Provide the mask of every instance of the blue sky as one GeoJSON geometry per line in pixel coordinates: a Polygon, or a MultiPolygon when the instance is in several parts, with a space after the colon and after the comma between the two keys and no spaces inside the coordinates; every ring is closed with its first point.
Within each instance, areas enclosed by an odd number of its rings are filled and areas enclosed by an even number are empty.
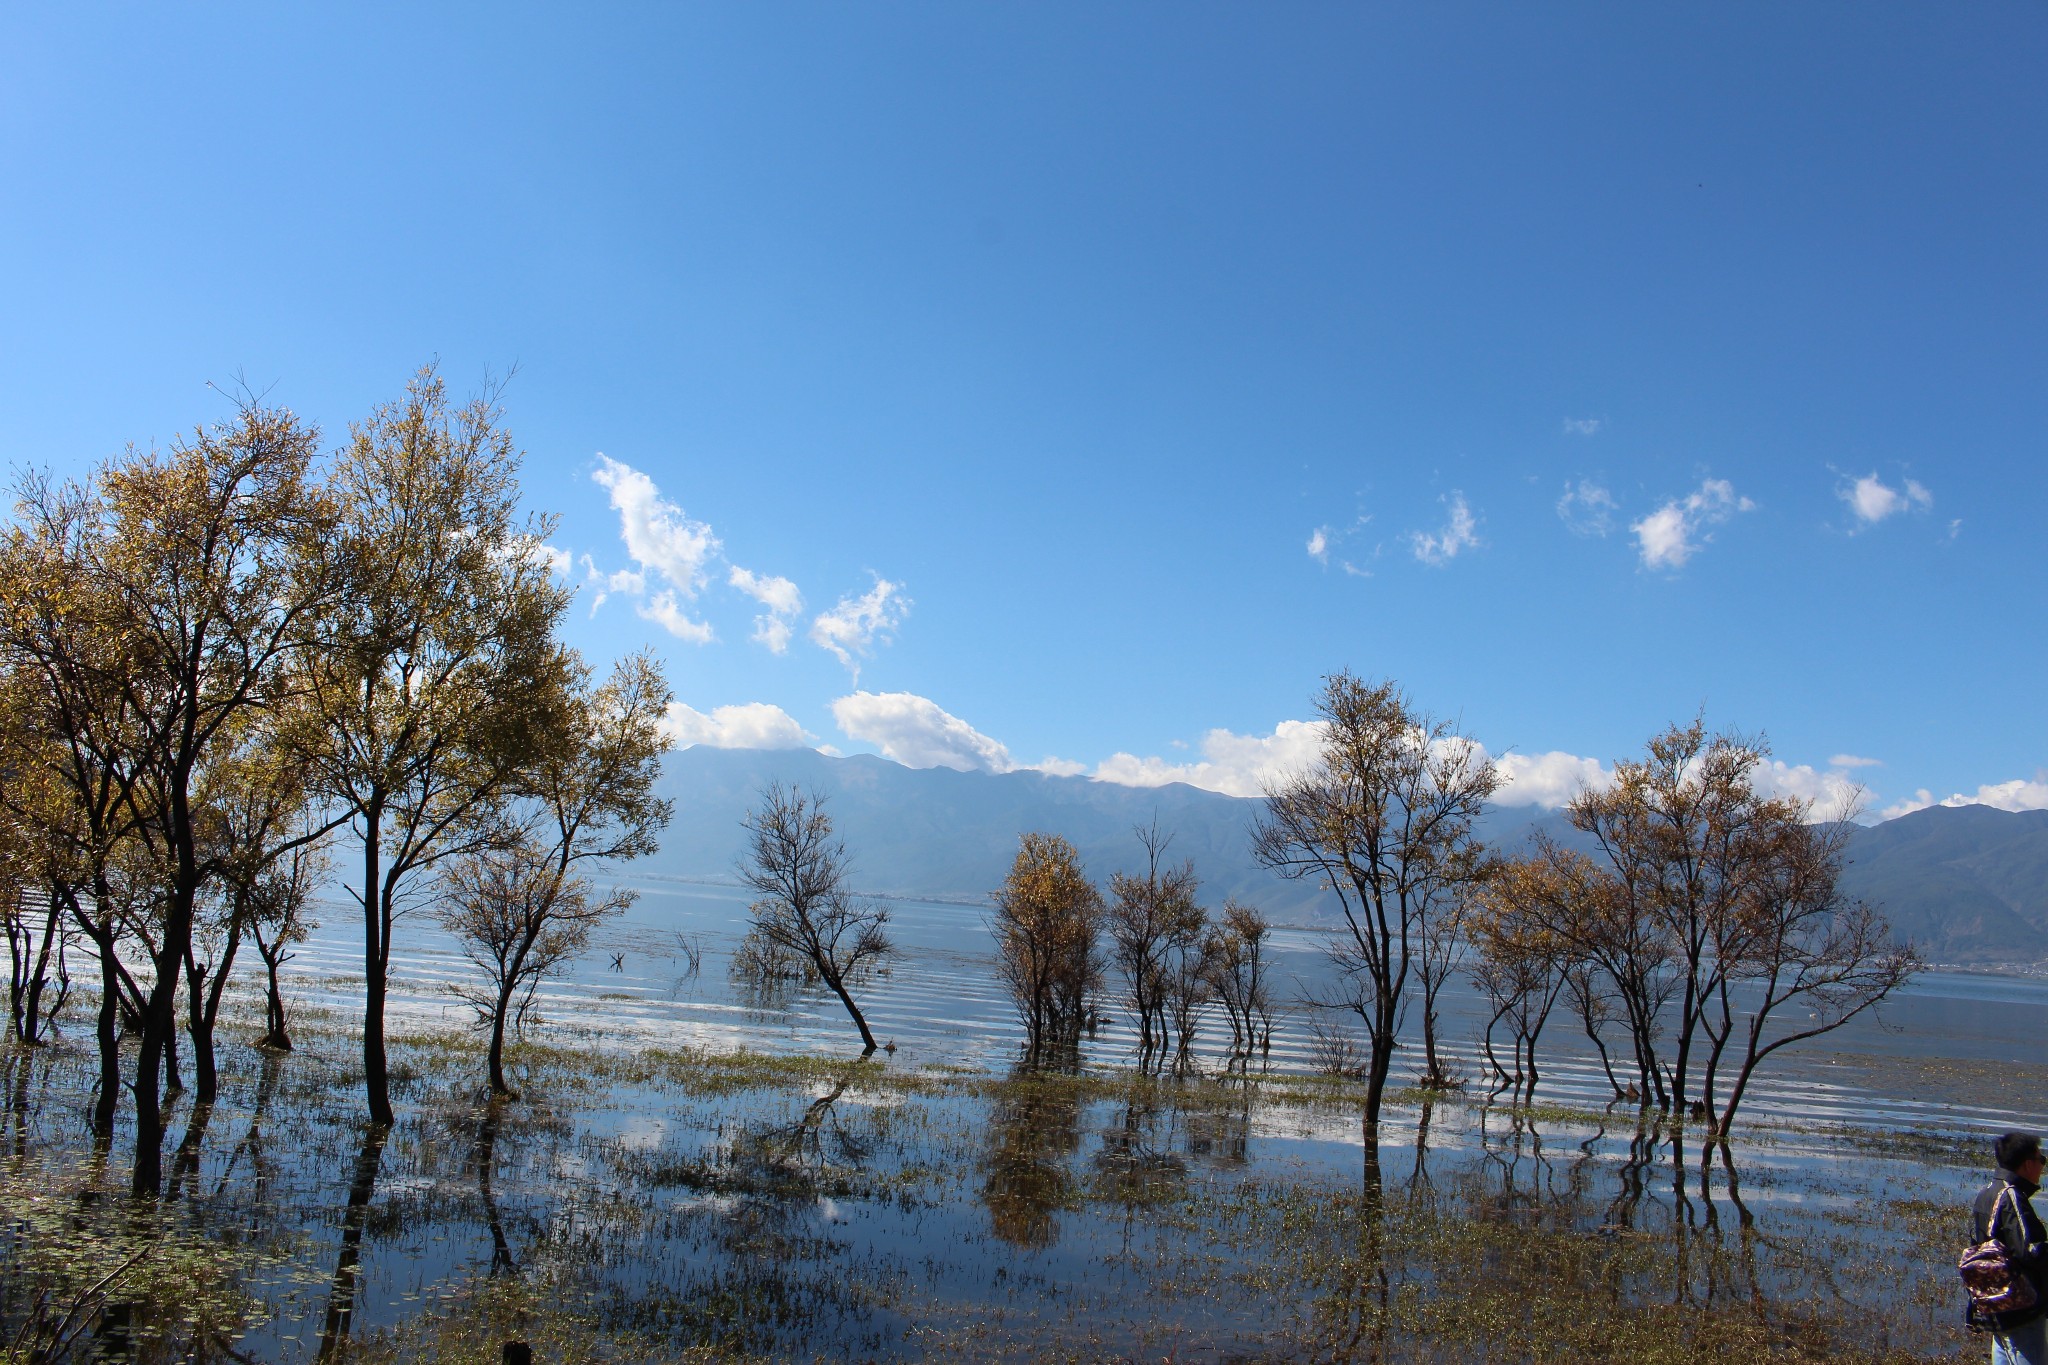
{"type": "Polygon", "coordinates": [[[958,766],[1028,766],[1246,790],[1305,744],[1309,694],[1331,669],[1392,677],[1514,764],[1520,799],[1546,801],[1691,713],[1770,735],[1786,789],[1819,795],[1860,780],[1876,813],[1952,794],[2048,806],[2041,684],[2048,290],[2047,10],[2038,5],[1273,6],[1166,5],[8,8],[0,25],[0,458],[70,470],[221,414],[207,383],[240,375],[336,433],[434,357],[459,390],[517,366],[504,403],[579,595],[573,638],[597,658],[653,642],[705,742],[809,743],[958,766]]]}

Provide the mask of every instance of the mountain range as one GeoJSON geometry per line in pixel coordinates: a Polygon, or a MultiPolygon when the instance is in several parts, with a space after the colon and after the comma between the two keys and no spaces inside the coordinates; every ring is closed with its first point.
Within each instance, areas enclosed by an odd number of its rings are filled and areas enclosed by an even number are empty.
{"type": "MultiPolygon", "coordinates": [[[[1279,923],[1316,924],[1328,914],[1324,896],[1305,883],[1284,881],[1257,865],[1250,852],[1250,828],[1261,803],[1179,784],[1141,788],[1027,771],[998,774],[910,768],[875,756],[830,757],[812,750],[728,750],[697,746],[668,755],[659,791],[676,805],[659,852],[634,869],[644,875],[730,882],[745,839],[740,823],[770,781],[799,785],[821,794],[852,859],[855,885],[871,893],[981,904],[1007,874],[1022,831],[1045,830],[1067,837],[1099,884],[1114,870],[1139,870],[1143,854],[1135,830],[1153,825],[1172,838],[1168,857],[1192,860],[1211,905],[1233,896],[1258,905],[1279,923]]],[[[2048,811],[2008,812],[1982,806],[1934,807],[1853,832],[1844,889],[1885,909],[1896,930],[1934,963],[2023,965],[2048,958],[2048,811]]],[[[1570,843],[1576,836],[1559,814],[1496,805],[1482,821],[1481,838],[1508,851],[1540,829],[1570,843]]]]}

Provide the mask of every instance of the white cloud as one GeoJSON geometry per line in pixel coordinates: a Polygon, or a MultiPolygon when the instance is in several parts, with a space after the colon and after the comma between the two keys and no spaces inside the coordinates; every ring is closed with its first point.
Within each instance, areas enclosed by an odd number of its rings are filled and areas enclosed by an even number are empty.
{"type": "Polygon", "coordinates": [[[1874,766],[1883,766],[1882,761],[1877,759],[1843,753],[1832,756],[1828,761],[1829,766],[1833,768],[1849,769],[1874,766]]]}
{"type": "Polygon", "coordinates": [[[1753,511],[1755,504],[1749,498],[1737,496],[1729,480],[1705,479],[1699,489],[1679,500],[1672,500],[1630,527],[1638,540],[1643,566],[1655,569],[1681,568],[1710,536],[1703,528],[1726,520],[1737,512],[1753,511]]]}
{"type": "Polygon", "coordinates": [[[1023,765],[1025,770],[1040,772],[1055,776],[1077,776],[1086,772],[1087,768],[1084,763],[1048,756],[1036,764],[1023,765]]]}
{"type": "Polygon", "coordinates": [[[1503,806],[1534,806],[1552,810],[1560,808],[1584,790],[1605,788],[1613,781],[1613,773],[1598,760],[1557,751],[1536,754],[1507,753],[1496,762],[1500,784],[1491,800],[1503,806]]]}
{"type": "Polygon", "coordinates": [[[1789,765],[1777,759],[1758,766],[1752,776],[1751,787],[1764,796],[1789,798],[1809,804],[1812,819],[1822,822],[1863,817],[1867,793],[1864,787],[1838,765],[1823,771],[1806,764],[1789,765]]]}
{"type": "Polygon", "coordinates": [[[786,749],[806,747],[812,739],[792,716],[776,705],[761,702],[715,707],[708,715],[680,702],[670,703],[663,725],[679,749],[696,745],[727,749],[786,749]]]}
{"type": "Polygon", "coordinates": [[[1838,487],[1837,494],[1850,508],[1860,527],[1868,527],[1909,509],[1927,510],[1933,506],[1933,494],[1925,486],[1912,479],[1904,480],[1903,489],[1896,489],[1884,483],[1876,473],[1848,480],[1838,487]]]}
{"type": "Polygon", "coordinates": [[[647,475],[599,453],[599,464],[591,477],[609,491],[611,505],[621,516],[621,536],[631,557],[644,568],[653,569],[686,598],[694,598],[706,580],[706,566],[721,553],[721,543],[708,525],[688,518],[681,507],[662,499],[655,484],[647,475]]]}
{"type": "Polygon", "coordinates": [[[1409,538],[1415,557],[1426,565],[1439,566],[1447,564],[1464,549],[1478,546],[1476,524],[1462,492],[1455,491],[1446,499],[1449,509],[1449,521],[1440,533],[1413,532],[1409,538]]]}
{"type": "Polygon", "coordinates": [[[911,605],[910,601],[901,595],[901,585],[876,575],[873,587],[861,597],[844,596],[834,607],[815,618],[809,632],[809,639],[836,656],[852,673],[857,684],[859,673],[858,659],[866,656],[877,641],[886,642],[900,626],[911,605]]]}
{"type": "Polygon", "coordinates": [[[913,768],[946,767],[961,771],[1008,772],[1017,768],[1005,746],[921,696],[905,692],[875,693],[860,691],[832,702],[832,711],[839,728],[851,738],[874,745],[887,758],[913,768]]]}
{"type": "Polygon", "coordinates": [[[590,610],[593,616],[613,592],[622,592],[636,597],[644,594],[646,587],[645,576],[636,570],[624,569],[607,574],[600,570],[591,556],[585,553],[581,558],[586,582],[594,586],[590,610]]]}
{"type": "Polygon", "coordinates": [[[2017,779],[2001,783],[1983,785],[1973,794],[1954,794],[1937,802],[1929,789],[1922,788],[1912,797],[1885,808],[1879,818],[1887,820],[1938,804],[1950,807],[1982,805],[2013,812],[2048,809],[2048,776],[2038,774],[2034,780],[2017,779]]]}
{"type": "Polygon", "coordinates": [[[785,577],[758,574],[734,564],[730,569],[728,582],[768,608],[768,612],[755,617],[752,639],[779,655],[785,653],[793,632],[789,618],[802,609],[802,597],[794,582],[785,577]]]}
{"type": "Polygon", "coordinates": [[[1602,428],[1604,424],[1602,419],[1596,418],[1572,419],[1567,417],[1563,421],[1563,430],[1565,434],[1588,436],[1596,435],[1602,428]]]}
{"type": "Polygon", "coordinates": [[[553,575],[566,580],[573,576],[574,568],[574,558],[570,551],[558,548],[536,540],[532,545],[531,552],[537,561],[545,563],[553,575]]]}
{"type": "Polygon", "coordinates": [[[1558,516],[1574,534],[1605,536],[1611,531],[1618,505],[1609,490],[1595,482],[1583,480],[1576,484],[1567,482],[1556,506],[1558,516]]]}
{"type": "Polygon", "coordinates": [[[673,592],[663,591],[636,605],[636,612],[643,618],[660,624],[679,639],[698,644],[711,643],[716,637],[709,623],[692,620],[682,609],[673,592]]]}
{"type": "Polygon", "coordinates": [[[1329,527],[1317,527],[1312,532],[1306,546],[1308,554],[1319,562],[1327,565],[1329,548],[1329,527]]]}
{"type": "Polygon", "coordinates": [[[734,564],[730,569],[728,580],[731,585],[752,597],[777,615],[793,615],[801,610],[802,598],[796,584],[786,577],[758,574],[734,564]]]}
{"type": "Polygon", "coordinates": [[[1159,757],[1142,757],[1120,751],[1099,763],[1093,774],[1095,780],[1136,787],[1153,787],[1178,782],[1234,796],[1260,796],[1268,785],[1276,784],[1311,767],[1317,761],[1324,724],[1290,720],[1281,722],[1270,736],[1240,735],[1219,727],[1206,732],[1199,745],[1203,757],[1194,763],[1175,763],[1159,757]]]}

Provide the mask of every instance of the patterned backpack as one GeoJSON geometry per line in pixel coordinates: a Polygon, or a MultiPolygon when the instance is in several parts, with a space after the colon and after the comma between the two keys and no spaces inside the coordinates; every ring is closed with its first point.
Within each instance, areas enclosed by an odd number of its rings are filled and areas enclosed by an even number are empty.
{"type": "Polygon", "coordinates": [[[2008,1251],[1997,1235],[1999,1217],[2006,1194],[2013,1194],[2014,1215],[2020,1218],[2020,1208],[2012,1187],[2008,1185],[1992,1209],[1986,1239],[1967,1247],[1958,1261],[1958,1272],[1969,1295],[1972,1319],[2019,1312],[2035,1307],[2038,1296],[2033,1280],[2014,1266],[2008,1251]]]}

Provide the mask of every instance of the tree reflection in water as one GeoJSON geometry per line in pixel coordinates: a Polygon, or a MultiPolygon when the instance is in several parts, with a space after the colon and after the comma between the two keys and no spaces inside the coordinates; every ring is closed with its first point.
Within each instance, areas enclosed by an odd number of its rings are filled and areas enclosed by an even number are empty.
{"type": "Polygon", "coordinates": [[[1010,1245],[1034,1249],[1052,1247],[1059,1239],[1056,1212],[1074,1204],[1078,1188],[1067,1161],[1079,1150],[1081,1104],[1074,1087],[1025,1067],[1014,1073],[991,1108],[981,1197],[995,1235],[1010,1245]]]}

